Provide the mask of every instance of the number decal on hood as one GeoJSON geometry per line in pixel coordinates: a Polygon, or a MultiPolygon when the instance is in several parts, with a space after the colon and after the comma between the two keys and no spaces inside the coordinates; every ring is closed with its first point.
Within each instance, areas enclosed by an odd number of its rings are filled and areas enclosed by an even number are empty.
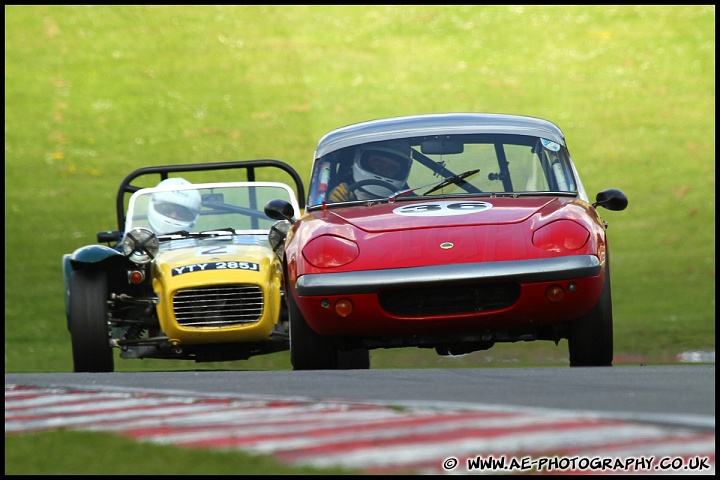
{"type": "Polygon", "coordinates": [[[210,255],[233,254],[237,252],[234,246],[222,245],[207,247],[200,247],[195,249],[197,256],[210,255]]]}
{"type": "Polygon", "coordinates": [[[477,213],[492,208],[492,204],[480,201],[440,201],[436,202],[430,202],[420,203],[394,208],[393,213],[400,215],[411,216],[450,216],[477,213]]]}

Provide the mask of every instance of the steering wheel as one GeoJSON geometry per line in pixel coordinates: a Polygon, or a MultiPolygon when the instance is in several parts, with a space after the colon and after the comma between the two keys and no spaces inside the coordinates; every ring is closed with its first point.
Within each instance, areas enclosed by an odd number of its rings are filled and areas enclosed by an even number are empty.
{"type": "Polygon", "coordinates": [[[388,196],[396,192],[397,188],[391,184],[385,181],[377,179],[366,179],[351,184],[347,187],[349,192],[353,192],[365,186],[370,185],[377,185],[383,187],[389,191],[388,196]]]}

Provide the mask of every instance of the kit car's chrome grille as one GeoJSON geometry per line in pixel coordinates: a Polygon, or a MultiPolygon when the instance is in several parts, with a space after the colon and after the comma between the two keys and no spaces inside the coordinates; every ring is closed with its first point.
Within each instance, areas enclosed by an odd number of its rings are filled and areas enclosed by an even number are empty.
{"type": "Polygon", "coordinates": [[[520,287],[517,283],[487,283],[483,284],[439,285],[431,287],[413,288],[381,291],[378,296],[381,307],[391,314],[401,316],[419,316],[446,315],[478,312],[508,307],[513,304],[519,299],[520,287]]]}
{"type": "Polygon", "coordinates": [[[190,327],[230,327],[242,324],[250,324],[259,321],[262,315],[264,302],[262,291],[257,285],[244,285],[223,285],[179,290],[175,293],[173,306],[176,319],[181,326],[190,327]]]}

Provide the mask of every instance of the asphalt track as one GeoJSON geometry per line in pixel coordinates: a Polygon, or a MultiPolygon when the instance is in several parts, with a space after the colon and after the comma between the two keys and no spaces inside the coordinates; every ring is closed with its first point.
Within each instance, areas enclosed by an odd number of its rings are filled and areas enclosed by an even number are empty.
{"type": "Polygon", "coordinates": [[[599,368],[445,369],[296,372],[288,371],[205,371],[93,374],[5,374],[5,434],[59,428],[113,431],[144,441],[247,451],[272,455],[285,463],[321,466],[340,465],[379,474],[407,471],[435,474],[496,473],[656,473],[715,474],[715,365],[682,365],[599,368]]]}

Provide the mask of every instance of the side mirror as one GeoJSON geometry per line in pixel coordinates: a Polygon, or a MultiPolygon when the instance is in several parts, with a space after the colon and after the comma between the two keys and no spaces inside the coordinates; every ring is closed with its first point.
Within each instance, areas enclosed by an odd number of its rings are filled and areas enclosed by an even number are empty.
{"type": "Polygon", "coordinates": [[[602,191],[597,194],[595,203],[593,203],[593,207],[601,206],[612,211],[622,211],[627,207],[628,203],[627,196],[622,191],[615,189],[608,189],[602,191]]]}
{"type": "Polygon", "coordinates": [[[281,199],[274,199],[269,201],[268,201],[264,209],[265,214],[270,218],[276,220],[286,220],[294,224],[294,210],[291,204],[285,200],[281,199]]]}

